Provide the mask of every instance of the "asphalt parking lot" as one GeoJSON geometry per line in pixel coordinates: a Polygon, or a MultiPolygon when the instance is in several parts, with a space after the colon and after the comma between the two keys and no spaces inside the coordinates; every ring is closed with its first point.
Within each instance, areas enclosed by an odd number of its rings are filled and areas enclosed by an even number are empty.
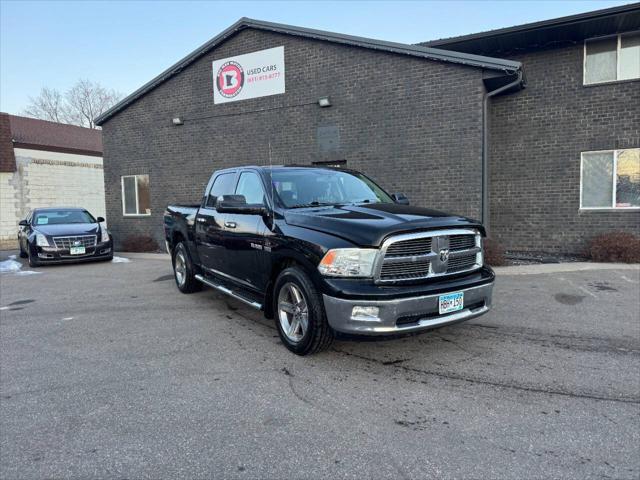
{"type": "Polygon", "coordinates": [[[168,260],[130,256],[130,263],[103,263],[39,268],[34,275],[1,274],[0,279],[0,473],[1,479],[70,477],[151,478],[428,478],[636,478],[640,477],[640,273],[636,267],[525,275],[518,268],[498,274],[492,313],[469,322],[413,337],[384,341],[336,342],[332,350],[312,357],[296,357],[281,345],[273,325],[258,313],[209,289],[187,296],[175,289],[168,260]]]}

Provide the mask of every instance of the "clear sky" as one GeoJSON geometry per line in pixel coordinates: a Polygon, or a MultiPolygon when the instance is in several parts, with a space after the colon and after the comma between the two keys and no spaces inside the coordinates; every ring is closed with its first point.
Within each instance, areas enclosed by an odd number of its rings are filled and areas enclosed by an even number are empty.
{"type": "Polygon", "coordinates": [[[411,43],[510,26],[624,4],[631,1],[438,1],[314,2],[292,1],[284,2],[140,1],[15,1],[0,0],[0,111],[20,114],[28,102],[28,97],[37,95],[43,85],[66,91],[78,78],[87,78],[127,95],[243,16],[252,18],[393,41],[411,43]]]}

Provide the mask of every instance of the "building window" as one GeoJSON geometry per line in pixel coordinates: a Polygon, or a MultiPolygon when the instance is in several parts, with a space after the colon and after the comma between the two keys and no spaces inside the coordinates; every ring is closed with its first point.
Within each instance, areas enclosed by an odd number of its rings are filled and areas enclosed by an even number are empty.
{"type": "Polygon", "coordinates": [[[130,175],[121,177],[122,189],[123,216],[145,216],[151,214],[151,207],[149,183],[149,175],[130,175]]]}
{"type": "Polygon", "coordinates": [[[640,32],[632,32],[608,37],[586,40],[584,48],[584,84],[592,84],[640,78],[640,32]]]}
{"type": "Polygon", "coordinates": [[[581,153],[581,194],[580,209],[619,209],[640,208],[640,148],[632,149],[590,152],[581,153]]]}

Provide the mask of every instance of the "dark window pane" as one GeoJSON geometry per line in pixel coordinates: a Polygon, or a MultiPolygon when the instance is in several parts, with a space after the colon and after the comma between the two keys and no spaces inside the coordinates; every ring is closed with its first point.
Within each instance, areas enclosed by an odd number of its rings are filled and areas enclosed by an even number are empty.
{"type": "Polygon", "coordinates": [[[618,152],[616,179],[616,207],[640,207],[640,149],[629,149],[618,152]]]}
{"type": "Polygon", "coordinates": [[[582,173],[582,207],[612,207],[613,185],[613,152],[598,152],[583,154],[582,173]]]}
{"type": "Polygon", "coordinates": [[[123,177],[124,189],[123,187],[124,197],[124,214],[137,214],[136,203],[136,194],[135,177],[130,176],[128,177],[123,177]]]}
{"type": "Polygon", "coordinates": [[[136,177],[138,186],[138,214],[151,214],[151,203],[150,196],[149,179],[148,175],[140,175],[136,177]]]}
{"type": "Polygon", "coordinates": [[[211,208],[215,207],[216,198],[220,196],[232,194],[234,190],[234,185],[235,173],[226,173],[218,176],[215,180],[206,203],[206,206],[211,208]]]}
{"type": "Polygon", "coordinates": [[[617,36],[599,40],[589,40],[586,44],[585,78],[584,83],[588,84],[616,80],[617,74],[617,36]]]}
{"type": "Polygon", "coordinates": [[[250,172],[245,172],[241,174],[236,191],[236,195],[244,195],[245,199],[248,204],[265,204],[263,184],[257,174],[250,172]]]}

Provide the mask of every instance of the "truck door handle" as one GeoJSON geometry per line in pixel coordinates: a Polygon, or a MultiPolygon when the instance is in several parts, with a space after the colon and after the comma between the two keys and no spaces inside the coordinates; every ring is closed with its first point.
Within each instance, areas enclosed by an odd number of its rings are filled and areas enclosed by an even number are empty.
{"type": "Polygon", "coordinates": [[[237,225],[236,222],[225,222],[224,225],[225,227],[233,229],[234,227],[235,229],[237,225]]]}

